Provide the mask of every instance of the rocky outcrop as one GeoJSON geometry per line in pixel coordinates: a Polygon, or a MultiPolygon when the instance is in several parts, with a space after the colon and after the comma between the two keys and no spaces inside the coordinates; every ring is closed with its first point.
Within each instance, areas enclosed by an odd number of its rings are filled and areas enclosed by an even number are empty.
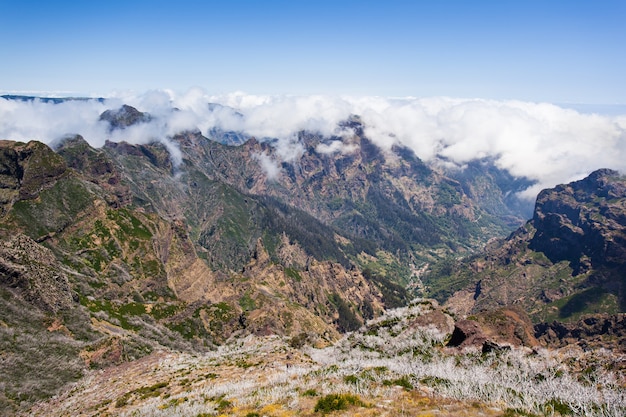
{"type": "Polygon", "coordinates": [[[619,314],[617,315],[594,315],[586,317],[574,323],[566,323],[555,321],[548,323],[542,323],[535,325],[536,336],[541,343],[550,347],[563,347],[572,344],[580,345],[583,349],[598,348],[603,348],[620,352],[626,355],[626,314],[619,314]]]}
{"type": "Polygon", "coordinates": [[[500,309],[492,311],[486,311],[472,316],[468,319],[460,320],[455,323],[454,330],[447,346],[462,348],[470,346],[481,347],[484,353],[500,350],[505,346],[520,346],[533,347],[539,344],[534,335],[534,330],[529,318],[523,312],[510,309],[500,309]]]}
{"type": "Polygon", "coordinates": [[[447,344],[448,347],[453,347],[462,348],[470,346],[482,346],[487,339],[481,327],[477,322],[470,320],[461,320],[456,322],[450,339],[447,344]]]}
{"type": "Polygon", "coordinates": [[[121,129],[131,126],[138,123],[144,123],[148,122],[153,118],[147,113],[141,112],[129,105],[124,105],[116,110],[107,110],[100,115],[100,120],[108,122],[110,126],[110,130],[121,129]]]}
{"type": "Polygon", "coordinates": [[[112,159],[102,150],[92,148],[81,135],[74,136],[65,138],[56,145],[55,149],[56,153],[64,158],[68,166],[78,172],[87,179],[107,191],[104,195],[110,204],[118,207],[129,204],[131,200],[130,190],[128,186],[124,184],[121,172],[112,159]]]}
{"type": "Polygon", "coordinates": [[[538,197],[532,222],[537,231],[530,241],[530,249],[542,252],[554,263],[564,260],[570,261],[575,274],[584,273],[593,268],[623,266],[626,260],[626,183],[616,171],[604,169],[594,172],[582,180],[541,192],[538,197]]]}
{"type": "Polygon", "coordinates": [[[74,303],[74,297],[69,284],[68,278],[53,254],[49,249],[45,248],[26,236],[22,235],[17,235],[7,240],[4,240],[0,246],[0,283],[5,286],[17,292],[27,301],[48,312],[55,313],[61,310],[70,308],[74,303]]]}
{"type": "Polygon", "coordinates": [[[505,239],[491,242],[483,255],[451,265],[447,269],[446,282],[463,283],[448,300],[451,310],[467,314],[509,306],[516,306],[525,310],[536,323],[544,321],[573,321],[587,314],[626,312],[626,178],[615,171],[603,169],[594,172],[585,179],[543,191],[539,194],[533,219],[505,239]]]}
{"type": "Polygon", "coordinates": [[[18,142],[0,141],[0,215],[6,212],[15,201],[34,198],[40,191],[52,185],[55,181],[66,173],[67,168],[63,158],[56,154],[47,146],[39,142],[32,141],[27,144],[18,142]]]}

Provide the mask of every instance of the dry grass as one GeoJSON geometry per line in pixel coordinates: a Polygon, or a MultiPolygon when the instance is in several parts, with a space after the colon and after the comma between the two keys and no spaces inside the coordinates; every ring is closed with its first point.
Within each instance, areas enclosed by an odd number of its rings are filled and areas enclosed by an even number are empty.
{"type": "Polygon", "coordinates": [[[333,346],[321,349],[306,347],[298,350],[289,346],[288,340],[275,336],[237,340],[213,352],[197,355],[161,351],[134,362],[100,371],[94,371],[62,395],[31,409],[31,416],[94,416],[98,415],[143,416],[321,416],[324,410],[314,412],[320,398],[332,394],[345,394],[358,398],[327,414],[335,416],[512,416],[559,415],[621,416],[626,413],[625,375],[609,369],[615,358],[607,352],[583,352],[579,350],[537,351],[515,349],[497,354],[484,355],[476,351],[458,352],[441,347],[445,336],[432,329],[412,329],[406,326],[407,318],[422,314],[432,307],[417,304],[412,307],[392,312],[369,327],[346,337],[333,346]],[[581,371],[580,364],[596,364],[581,371]]]}

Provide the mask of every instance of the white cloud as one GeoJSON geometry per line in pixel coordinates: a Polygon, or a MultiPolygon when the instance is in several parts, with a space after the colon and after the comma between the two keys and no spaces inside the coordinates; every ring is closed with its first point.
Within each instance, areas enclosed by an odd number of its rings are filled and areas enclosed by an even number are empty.
{"type": "Polygon", "coordinates": [[[342,140],[333,140],[327,143],[321,143],[317,145],[315,149],[317,153],[326,154],[332,154],[336,153],[347,154],[351,153],[357,150],[358,146],[353,143],[347,143],[342,140]]]}
{"type": "MultiPolygon", "coordinates": [[[[69,133],[79,133],[94,146],[101,146],[105,139],[141,143],[157,140],[167,145],[175,161],[179,161],[180,155],[175,143],[167,139],[182,130],[200,129],[205,136],[214,128],[245,133],[261,140],[272,138],[271,144],[282,161],[296,162],[305,150],[297,135],[299,131],[306,130],[337,138],[319,145],[316,150],[321,153],[350,152],[356,148],[346,131],[337,125],[352,115],[360,115],[365,133],[376,144],[387,150],[396,142],[413,149],[420,158],[427,161],[436,161],[439,157],[460,167],[475,158],[492,157],[498,166],[517,176],[536,180],[538,184],[524,194],[533,199],[538,189],[580,178],[598,168],[606,167],[626,171],[626,116],[608,116],[582,113],[550,104],[438,97],[421,99],[413,98],[298,96],[257,96],[239,92],[223,95],[210,95],[200,89],[192,89],[183,94],[167,91],[153,91],[142,94],[119,93],[104,103],[93,101],[70,101],[55,105],[47,103],[0,100],[0,138],[25,141],[35,139],[48,143],[69,133]],[[153,115],[153,121],[109,134],[105,124],[97,120],[104,110],[118,108],[123,102],[153,115]]],[[[261,153],[256,157],[270,177],[277,178],[280,172],[280,163],[261,153]]]]}
{"type": "Polygon", "coordinates": [[[107,109],[105,104],[94,101],[70,101],[57,104],[35,101],[23,102],[0,99],[0,138],[21,141],[36,140],[49,143],[68,134],[80,133],[93,138],[96,146],[103,146],[107,125],[98,121],[100,114],[107,109]]]}
{"type": "Polygon", "coordinates": [[[282,171],[282,170],[278,162],[272,159],[270,156],[263,152],[264,153],[253,153],[252,158],[258,161],[261,167],[267,176],[268,180],[275,181],[278,179],[282,171]]]}

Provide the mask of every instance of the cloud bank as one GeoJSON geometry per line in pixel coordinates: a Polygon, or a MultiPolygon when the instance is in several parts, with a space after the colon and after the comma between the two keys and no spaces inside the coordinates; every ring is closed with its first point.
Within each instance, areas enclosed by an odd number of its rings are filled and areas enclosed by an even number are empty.
{"type": "MultiPolygon", "coordinates": [[[[136,144],[158,140],[167,146],[175,163],[180,161],[180,150],[169,138],[184,130],[200,129],[207,137],[213,129],[244,133],[262,140],[271,138],[277,157],[286,162],[296,162],[305,150],[297,138],[297,131],[308,130],[336,139],[318,148],[321,153],[351,152],[354,148],[345,129],[339,126],[352,115],[360,115],[366,136],[383,149],[389,149],[395,144],[402,144],[412,149],[424,161],[442,160],[459,167],[476,158],[492,158],[498,167],[508,170],[512,175],[533,180],[538,183],[523,193],[525,197],[534,198],[540,189],[581,178],[597,168],[611,168],[626,172],[626,115],[609,116],[580,112],[545,103],[436,97],[432,98],[333,97],[323,96],[257,96],[238,92],[224,95],[210,95],[200,89],[193,89],[183,94],[166,90],[135,94],[118,94],[103,101],[68,101],[58,104],[35,101],[25,102],[0,99],[0,138],[23,141],[34,140],[50,143],[69,134],[80,134],[94,146],[101,147],[106,140],[123,141],[136,144]],[[119,108],[124,103],[153,115],[152,121],[119,131],[109,132],[106,123],[99,121],[100,114],[108,109],[119,108]]],[[[269,160],[267,155],[260,155],[256,158],[272,178],[279,174],[277,162],[269,160]]]]}

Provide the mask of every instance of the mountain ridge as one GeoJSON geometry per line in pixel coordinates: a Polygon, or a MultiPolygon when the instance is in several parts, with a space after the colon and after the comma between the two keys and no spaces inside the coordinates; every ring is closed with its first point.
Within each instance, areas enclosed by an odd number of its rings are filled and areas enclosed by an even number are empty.
{"type": "MultiPolygon", "coordinates": [[[[112,140],[153,117],[127,105],[101,114],[102,123],[109,123],[109,138],[101,148],[93,148],[81,135],[70,135],[54,143],[54,150],[39,142],[0,141],[0,195],[1,211],[0,290],[4,307],[0,316],[0,329],[9,358],[4,369],[16,377],[0,397],[0,409],[15,410],[37,399],[49,397],[67,382],[78,380],[87,368],[104,369],[140,359],[161,350],[202,353],[241,338],[278,335],[298,343],[325,346],[393,309],[404,306],[419,292],[432,285],[424,271],[449,257],[476,253],[487,242],[509,232],[524,212],[509,196],[528,184],[497,169],[491,161],[474,161],[462,172],[424,163],[408,148],[381,149],[365,136],[361,120],[355,116],[344,122],[341,138],[303,131],[289,141],[250,138],[232,147],[192,130],[138,144],[112,140]],[[42,376],[41,390],[35,390],[30,377],[40,365],[51,371],[42,376]],[[66,372],[53,372],[63,360],[71,364],[66,372]],[[38,349],[37,362],[21,364],[38,349]],[[9,333],[24,342],[14,346],[9,341],[9,333]],[[30,309],[22,318],[13,313],[21,309],[30,309]]],[[[500,327],[490,333],[504,332],[514,343],[533,344],[524,315],[506,312],[477,316],[484,327],[496,319],[500,327]]],[[[520,242],[533,232],[527,227],[514,233],[520,242]]],[[[489,293],[486,281],[480,285],[482,296],[489,293]]],[[[428,317],[434,318],[449,314],[440,312],[428,317]]]]}

